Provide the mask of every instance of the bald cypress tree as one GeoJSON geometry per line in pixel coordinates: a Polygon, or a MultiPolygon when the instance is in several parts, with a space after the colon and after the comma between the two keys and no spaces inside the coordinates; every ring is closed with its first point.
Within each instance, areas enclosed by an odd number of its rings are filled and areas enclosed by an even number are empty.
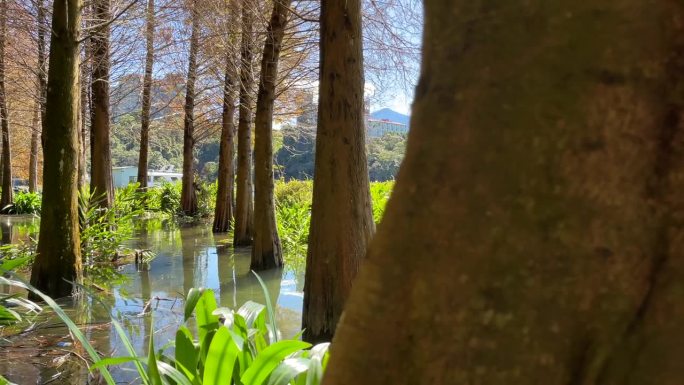
{"type": "Polygon", "coordinates": [[[194,180],[194,156],[193,154],[195,142],[194,130],[195,130],[194,114],[195,100],[195,86],[197,75],[197,58],[199,46],[199,12],[197,0],[191,0],[191,30],[186,88],[184,111],[184,132],[183,155],[183,171],[181,197],[181,211],[186,215],[192,216],[196,214],[198,209],[197,197],[194,180]]]}
{"type": "Polygon", "coordinates": [[[253,86],[254,76],[252,67],[254,43],[253,28],[254,18],[252,7],[254,2],[245,0],[242,4],[241,13],[241,43],[240,66],[239,109],[237,140],[237,148],[236,197],[234,228],[234,246],[246,246],[252,244],[253,222],[253,192],[252,169],[252,122],[253,86]]]}
{"type": "Polygon", "coordinates": [[[278,65],[283,38],[288,19],[288,10],[291,0],[275,0],[270,21],[268,25],[261,66],[261,70],[255,117],[255,161],[254,236],[252,250],[251,269],[256,270],[262,270],[282,266],[282,251],[277,229],[275,215],[273,168],[273,137],[272,132],[273,112],[278,72],[278,65]]]}
{"type": "Polygon", "coordinates": [[[4,209],[8,205],[12,204],[13,200],[12,179],[12,160],[10,138],[9,113],[8,112],[6,86],[5,82],[6,76],[5,53],[7,38],[7,21],[8,5],[6,0],[1,0],[0,3],[0,123],[2,139],[2,189],[0,197],[0,209],[4,209]]]}
{"type": "Polygon", "coordinates": [[[321,58],[314,186],[311,222],[307,258],[302,329],[305,339],[314,342],[331,340],[362,259],[374,230],[371,206],[365,146],[363,57],[362,49],[361,0],[348,0],[344,2],[322,2],[321,7],[321,58]]]}
{"type": "Polygon", "coordinates": [[[43,121],[44,149],[43,180],[43,197],[38,247],[31,274],[31,284],[50,296],[59,297],[71,294],[72,288],[71,282],[79,282],[81,278],[81,260],[78,215],[78,185],[77,180],[78,168],[80,95],[79,82],[79,48],[80,14],[82,4],[80,0],[55,0],[53,4],[48,83],[46,103],[46,117],[43,121]]]}
{"type": "Polygon", "coordinates": [[[97,195],[103,194],[103,199],[98,201],[102,206],[110,207],[114,198],[110,142],[111,115],[110,110],[110,35],[109,20],[111,19],[110,0],[94,0],[92,8],[93,15],[96,22],[90,41],[92,52],[91,67],[92,71],[91,86],[91,96],[92,100],[91,111],[91,190],[95,191],[97,195]]]}

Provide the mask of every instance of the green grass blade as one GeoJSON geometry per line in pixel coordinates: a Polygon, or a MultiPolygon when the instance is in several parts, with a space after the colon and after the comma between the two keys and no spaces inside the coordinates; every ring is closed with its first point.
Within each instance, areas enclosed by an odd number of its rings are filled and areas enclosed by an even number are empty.
{"type": "MultiPolygon", "coordinates": [[[[111,321],[114,326],[116,331],[120,338],[126,350],[131,357],[137,356],[137,353],[134,348],[124,329],[118,321],[112,317],[111,321]]],[[[149,381],[146,370],[144,368],[141,362],[139,360],[133,362],[141,378],[143,384],[147,384],[149,381]]]]}
{"type": "Polygon", "coordinates": [[[162,381],[156,357],[154,346],[154,334],[151,334],[150,337],[148,351],[148,361],[147,365],[149,381],[149,384],[154,385],[162,385],[162,381]]]}
{"type": "Polygon", "coordinates": [[[273,335],[271,342],[278,342],[278,330],[275,311],[269,293],[267,286],[261,278],[256,272],[252,271],[261,286],[264,296],[266,304],[267,313],[271,327],[273,335]]]}

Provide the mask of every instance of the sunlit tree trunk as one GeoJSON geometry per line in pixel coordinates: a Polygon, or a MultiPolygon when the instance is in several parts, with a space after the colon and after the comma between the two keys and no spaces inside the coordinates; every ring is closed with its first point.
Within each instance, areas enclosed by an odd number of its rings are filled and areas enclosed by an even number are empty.
{"type": "Polygon", "coordinates": [[[12,177],[10,135],[9,118],[8,110],[5,79],[6,79],[5,50],[7,38],[7,16],[8,6],[6,0],[1,0],[0,3],[0,114],[2,141],[2,190],[0,198],[0,209],[4,209],[5,207],[13,202],[12,177]]]}
{"type": "Polygon", "coordinates": [[[384,217],[354,286],[336,334],[324,384],[494,384],[673,385],[682,383],[684,300],[682,293],[684,278],[684,119],[684,98],[684,5],[680,2],[645,2],[638,0],[583,2],[566,0],[506,1],[426,0],[422,72],[415,99],[406,156],[384,217]]]}
{"type": "Polygon", "coordinates": [[[49,27],[46,24],[45,5],[43,0],[36,1],[37,13],[37,34],[38,38],[37,45],[37,75],[38,97],[36,107],[37,111],[34,114],[34,123],[32,128],[29,167],[29,190],[33,192],[37,191],[38,181],[38,162],[41,142],[40,138],[42,130],[42,123],[45,117],[45,96],[47,89],[47,78],[46,57],[46,33],[49,27]]]}
{"type": "Polygon", "coordinates": [[[81,262],[77,199],[78,135],[79,95],[79,48],[80,12],[82,4],[80,0],[54,0],[49,63],[49,71],[46,104],[46,117],[43,121],[44,148],[43,177],[43,196],[39,240],[31,274],[31,283],[36,287],[52,297],[68,296],[72,290],[72,282],[79,282],[81,278],[81,262]]]}
{"type": "Polygon", "coordinates": [[[306,269],[303,316],[304,339],[315,342],[331,340],[360,264],[375,228],[372,215],[365,147],[363,55],[362,50],[360,0],[349,0],[345,2],[321,2],[321,60],[315,168],[312,213],[306,269]]]}
{"type": "Polygon", "coordinates": [[[234,166],[233,158],[234,156],[234,134],[235,130],[234,123],[235,104],[234,99],[235,72],[232,52],[227,52],[224,85],[224,95],[223,104],[221,137],[219,155],[219,166],[217,182],[217,193],[213,226],[213,232],[224,232],[230,229],[233,218],[233,181],[231,180],[234,176],[233,170],[234,166]]]}
{"type": "Polygon", "coordinates": [[[254,237],[252,249],[251,269],[256,270],[263,270],[281,266],[283,262],[281,246],[276,224],[274,197],[273,162],[273,111],[278,73],[278,63],[285,30],[288,19],[288,10],[291,0],[275,0],[271,17],[268,27],[261,65],[261,70],[255,117],[255,164],[254,237]]]}
{"type": "MultiPolygon", "coordinates": [[[[87,185],[87,177],[86,156],[89,148],[86,141],[88,129],[88,91],[90,88],[88,81],[88,76],[89,70],[88,65],[88,48],[86,48],[81,64],[80,83],[81,101],[80,106],[81,110],[80,119],[79,146],[78,171],[78,182],[79,188],[87,185]]],[[[87,47],[89,44],[87,39],[83,44],[87,47]]]]}
{"type": "Polygon", "coordinates": [[[36,192],[37,190],[39,145],[40,121],[41,104],[39,100],[36,100],[31,127],[30,149],[29,160],[29,170],[28,186],[30,192],[36,192]]]}
{"type": "Polygon", "coordinates": [[[110,105],[109,101],[110,53],[110,29],[107,24],[111,18],[110,11],[110,0],[96,0],[93,4],[93,14],[95,22],[92,27],[94,31],[91,38],[92,50],[92,76],[91,83],[92,91],[91,96],[92,100],[91,121],[91,190],[95,191],[96,195],[104,194],[104,199],[100,200],[102,207],[110,207],[113,201],[114,195],[113,188],[110,143],[110,105]]]}
{"type": "Polygon", "coordinates": [[[154,43],[155,21],[155,9],[154,0],[148,0],[146,18],[146,48],[145,71],[143,81],[142,100],[140,144],[137,179],[141,189],[148,188],[148,167],[149,135],[150,120],[152,80],[154,60],[154,43]]]}
{"type": "Polygon", "coordinates": [[[195,92],[195,85],[197,73],[197,58],[199,42],[199,12],[197,0],[192,1],[191,19],[192,27],[190,41],[187,81],[186,86],[184,129],[183,164],[182,188],[181,197],[181,209],[184,214],[191,216],[196,214],[198,209],[194,180],[194,160],[193,151],[195,142],[194,133],[194,114],[195,92]]]}
{"type": "Polygon", "coordinates": [[[253,55],[253,10],[250,8],[252,1],[245,1],[242,3],[240,77],[239,106],[237,149],[236,198],[234,229],[234,246],[244,246],[252,244],[253,214],[252,156],[252,138],[251,133],[252,127],[253,80],[254,76],[252,67],[253,55]]]}

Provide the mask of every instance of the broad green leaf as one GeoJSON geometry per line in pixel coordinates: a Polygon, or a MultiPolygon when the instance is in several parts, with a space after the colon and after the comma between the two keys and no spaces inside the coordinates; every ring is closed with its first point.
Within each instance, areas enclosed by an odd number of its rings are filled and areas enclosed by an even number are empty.
{"type": "Polygon", "coordinates": [[[195,308],[200,297],[203,293],[204,289],[200,288],[191,288],[188,293],[185,301],[184,314],[184,321],[188,320],[192,314],[195,308]]]}
{"type": "Polygon", "coordinates": [[[309,368],[309,359],[305,358],[288,358],[278,365],[269,378],[268,385],[287,385],[294,379],[309,368]]]}
{"type": "Polygon", "coordinates": [[[219,324],[217,316],[213,314],[214,310],[217,308],[213,290],[206,289],[208,290],[204,290],[197,303],[195,310],[195,315],[197,323],[199,340],[202,345],[205,341],[205,338],[208,333],[217,329],[219,324]]]}
{"type": "Polygon", "coordinates": [[[174,367],[162,361],[157,361],[159,372],[163,375],[173,380],[172,384],[179,385],[193,385],[193,383],[174,367]]]}
{"type": "Polygon", "coordinates": [[[260,352],[243,376],[242,381],[244,385],[262,385],[274,369],[289,355],[300,350],[309,348],[311,345],[305,342],[293,340],[285,340],[274,343],[260,352]]]}
{"type": "Polygon", "coordinates": [[[0,324],[9,324],[21,321],[21,318],[19,314],[12,310],[0,305],[0,324]]]}
{"type": "Polygon", "coordinates": [[[192,382],[197,376],[199,352],[193,341],[192,335],[189,329],[185,326],[181,326],[176,333],[175,360],[179,370],[181,370],[192,382]]]}
{"type": "Polygon", "coordinates": [[[0,265],[0,271],[11,271],[20,266],[21,266],[27,262],[33,257],[29,255],[29,256],[22,257],[13,259],[3,260],[2,261],[0,265]]]}
{"type": "Polygon", "coordinates": [[[209,349],[204,369],[203,378],[203,385],[222,385],[231,384],[234,371],[235,364],[239,351],[233,342],[229,330],[225,327],[221,327],[215,334],[209,349]]]}
{"type": "Polygon", "coordinates": [[[255,328],[254,324],[258,318],[266,309],[264,305],[252,301],[248,301],[238,309],[237,314],[241,315],[245,320],[246,324],[248,328],[255,328]]]}

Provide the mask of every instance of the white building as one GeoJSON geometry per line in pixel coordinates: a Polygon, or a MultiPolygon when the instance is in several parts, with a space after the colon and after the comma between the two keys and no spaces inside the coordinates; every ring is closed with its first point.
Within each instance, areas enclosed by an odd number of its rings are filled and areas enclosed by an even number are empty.
{"type": "Polygon", "coordinates": [[[381,137],[387,133],[394,133],[406,135],[408,132],[408,126],[402,123],[394,122],[384,119],[381,120],[377,119],[368,118],[366,122],[367,126],[367,138],[377,138],[381,137]]]}
{"type": "MultiPolygon", "coordinates": [[[[113,183],[115,188],[124,187],[131,183],[137,183],[138,166],[125,166],[123,167],[113,167],[112,172],[113,183]]],[[[159,186],[165,182],[169,182],[173,183],[182,179],[182,173],[173,172],[173,167],[171,166],[163,170],[148,170],[148,179],[147,183],[149,187],[159,186]]]]}

